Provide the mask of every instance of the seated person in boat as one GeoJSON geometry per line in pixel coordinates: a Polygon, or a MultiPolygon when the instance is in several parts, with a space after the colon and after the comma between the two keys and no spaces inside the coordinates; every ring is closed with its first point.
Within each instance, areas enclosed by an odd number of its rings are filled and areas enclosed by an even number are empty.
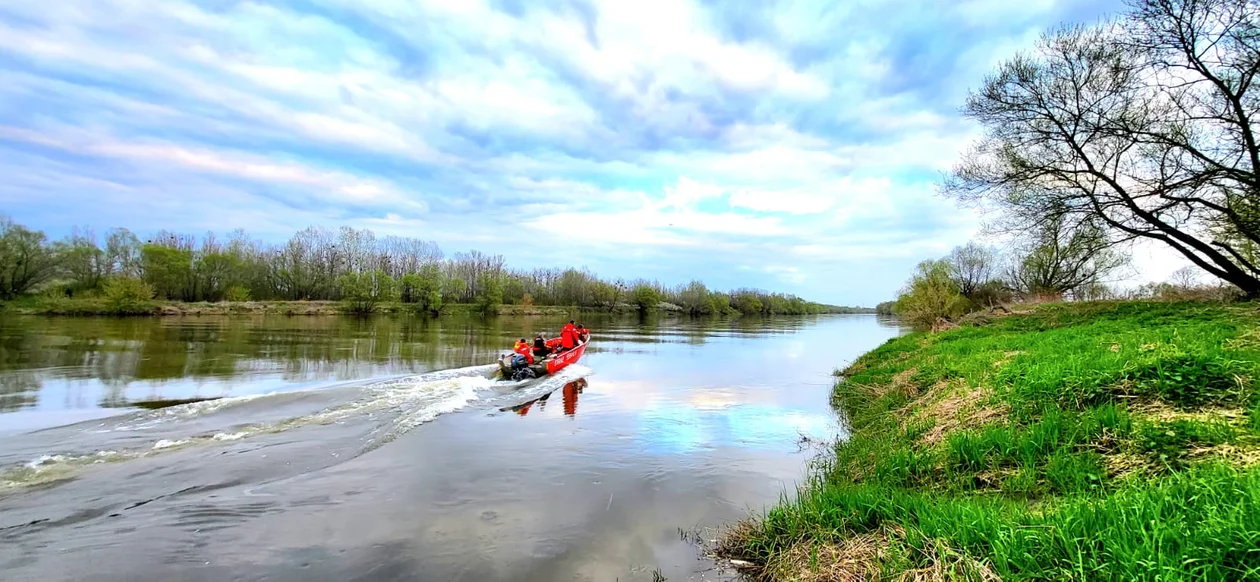
{"type": "Polygon", "coordinates": [[[576,328],[577,337],[579,344],[584,344],[589,341],[590,333],[588,329],[582,324],[578,324],[576,328]]]}
{"type": "Polygon", "coordinates": [[[531,350],[531,346],[524,338],[520,338],[514,345],[513,351],[517,354],[524,356],[527,364],[534,364],[534,356],[531,350]]]}
{"type": "Polygon", "coordinates": [[[561,351],[567,351],[572,349],[576,346],[577,340],[576,328],[573,320],[570,320],[563,328],[561,332],[561,351]]]}
{"type": "Polygon", "coordinates": [[[552,351],[546,344],[546,341],[542,335],[538,334],[535,338],[532,351],[534,356],[540,359],[547,357],[552,351]]]}

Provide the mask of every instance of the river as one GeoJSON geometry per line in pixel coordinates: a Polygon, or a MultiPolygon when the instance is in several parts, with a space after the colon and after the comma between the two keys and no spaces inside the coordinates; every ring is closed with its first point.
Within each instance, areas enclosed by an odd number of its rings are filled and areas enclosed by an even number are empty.
{"type": "Polygon", "coordinates": [[[0,571],[6,581],[324,580],[543,581],[726,580],[733,576],[703,557],[693,538],[772,504],[803,478],[813,442],[835,439],[844,429],[827,402],[834,369],[902,332],[892,321],[861,315],[696,320],[583,318],[594,335],[583,360],[554,377],[519,384],[488,379],[494,358],[519,337],[559,330],[561,318],[443,319],[298,317],[88,319],[0,317],[0,571]],[[210,399],[157,408],[163,401],[210,399]]]}

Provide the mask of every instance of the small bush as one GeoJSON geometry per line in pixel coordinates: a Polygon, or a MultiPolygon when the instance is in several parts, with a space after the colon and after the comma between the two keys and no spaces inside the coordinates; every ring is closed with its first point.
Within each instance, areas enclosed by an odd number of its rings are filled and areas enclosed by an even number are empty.
{"type": "Polygon", "coordinates": [[[895,313],[918,328],[931,328],[941,320],[953,321],[968,311],[969,303],[950,276],[948,266],[940,261],[925,261],[919,265],[917,271],[899,297],[894,305],[895,313]]]}
{"type": "Polygon", "coordinates": [[[119,315],[139,315],[151,313],[153,308],[152,300],[154,296],[154,291],[153,287],[138,279],[121,277],[106,279],[103,288],[103,292],[108,312],[119,315]]]}
{"type": "Polygon", "coordinates": [[[379,269],[370,272],[362,273],[352,273],[340,276],[337,281],[339,290],[342,296],[344,307],[350,314],[365,315],[375,312],[378,304],[384,302],[398,301],[399,295],[399,284],[385,272],[379,269]]]}
{"type": "Polygon", "coordinates": [[[245,302],[250,300],[250,293],[248,289],[239,285],[234,285],[227,290],[225,294],[224,299],[229,302],[245,302]]]}

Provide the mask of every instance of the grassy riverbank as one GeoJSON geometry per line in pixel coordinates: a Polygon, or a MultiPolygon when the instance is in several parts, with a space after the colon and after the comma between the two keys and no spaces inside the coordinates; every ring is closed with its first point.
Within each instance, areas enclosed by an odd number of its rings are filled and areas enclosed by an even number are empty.
{"type": "Polygon", "coordinates": [[[797,497],[731,530],[721,542],[721,554],[756,564],[756,574],[765,580],[954,579],[993,580],[1179,580],[1260,579],[1260,401],[1256,386],[1260,349],[1260,312],[1254,304],[1230,307],[1182,303],[1049,304],[1027,313],[991,319],[940,334],[913,334],[887,342],[842,371],[833,402],[848,414],[853,435],[825,460],[797,497]]]}

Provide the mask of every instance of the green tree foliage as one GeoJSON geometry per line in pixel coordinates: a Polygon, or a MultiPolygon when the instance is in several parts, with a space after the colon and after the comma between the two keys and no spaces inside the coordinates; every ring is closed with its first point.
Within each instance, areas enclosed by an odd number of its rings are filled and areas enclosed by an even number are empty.
{"type": "Polygon", "coordinates": [[[154,297],[154,290],[150,285],[139,279],[128,277],[108,277],[103,282],[103,295],[110,312],[119,315],[138,315],[152,313],[154,306],[151,301],[154,297]]]}
{"type": "Polygon", "coordinates": [[[55,252],[60,255],[60,261],[64,275],[70,279],[70,289],[75,292],[92,291],[100,288],[104,279],[113,272],[106,251],[98,247],[94,235],[89,231],[80,232],[76,231],[65,241],[57,245],[55,252]]]}
{"type": "Polygon", "coordinates": [[[251,298],[249,289],[247,287],[240,285],[233,285],[227,289],[223,299],[230,302],[240,302],[249,301],[251,298]]]}
{"type": "Polygon", "coordinates": [[[739,312],[745,314],[761,314],[764,309],[764,305],[756,294],[744,291],[733,294],[732,307],[739,312]]]}
{"type": "Polygon", "coordinates": [[[944,261],[925,261],[919,264],[916,271],[896,301],[894,309],[897,314],[912,324],[923,328],[932,327],[941,319],[950,320],[963,315],[968,310],[968,302],[951,276],[949,265],[944,261]]]}
{"type": "Polygon", "coordinates": [[[378,269],[364,273],[348,273],[338,278],[337,285],[347,310],[352,313],[361,314],[369,314],[375,311],[378,304],[386,302],[398,301],[399,291],[397,282],[382,270],[378,269]]]}
{"type": "Polygon", "coordinates": [[[59,259],[54,251],[47,243],[47,239],[44,233],[30,230],[15,223],[8,216],[0,216],[0,299],[11,299],[28,292],[37,286],[49,280],[57,274],[59,259]]]}
{"type": "Polygon", "coordinates": [[[503,285],[501,279],[496,277],[483,279],[480,292],[477,296],[476,303],[478,310],[484,315],[490,315],[497,314],[499,306],[503,303],[503,285]]]}
{"type": "Polygon", "coordinates": [[[171,246],[149,243],[142,246],[141,259],[144,282],[153,288],[157,297],[162,299],[191,301],[197,299],[191,294],[192,251],[171,246]]]}
{"type": "MultiPolygon", "coordinates": [[[[364,277],[372,279],[379,270],[396,283],[398,298],[417,312],[436,313],[449,303],[475,304],[486,309],[503,303],[649,312],[678,305],[685,313],[699,316],[736,314],[800,314],[855,311],[851,308],[823,306],[793,296],[748,289],[725,292],[714,291],[698,281],[670,289],[655,281],[603,280],[584,268],[516,270],[505,267],[503,257],[471,251],[447,259],[433,242],[395,237],[378,238],[368,230],[307,228],[277,246],[263,243],[237,229],[222,242],[211,233],[199,238],[163,231],[144,241],[124,229],[111,230],[102,249],[88,231],[51,246],[43,235],[7,221],[4,249],[13,249],[0,256],[5,278],[18,275],[20,288],[8,284],[0,297],[13,297],[54,279],[65,280],[70,291],[97,289],[111,277],[137,278],[152,288],[156,299],[181,301],[304,300],[340,300],[361,297],[364,277]],[[40,259],[35,261],[13,259],[18,251],[40,259]],[[37,265],[33,277],[21,269],[37,265]]],[[[376,305],[385,300],[375,290],[365,294],[376,305]]]]}
{"type": "Polygon", "coordinates": [[[208,301],[219,301],[225,298],[229,289],[239,284],[244,278],[244,263],[240,257],[224,251],[215,251],[198,253],[193,262],[191,269],[192,284],[194,285],[191,295],[197,298],[208,301]]]}
{"type": "Polygon", "coordinates": [[[633,288],[631,292],[631,300],[641,314],[651,313],[657,311],[663,299],[663,294],[657,289],[650,285],[644,283],[640,283],[633,288]]]}
{"type": "Polygon", "coordinates": [[[415,309],[420,312],[437,313],[441,310],[443,303],[443,280],[439,267],[435,265],[426,265],[416,273],[410,273],[404,276],[401,282],[401,298],[403,302],[414,305],[415,309]]]}
{"type": "Polygon", "coordinates": [[[445,303],[454,303],[462,301],[466,298],[468,290],[468,286],[465,280],[460,277],[448,277],[443,284],[442,296],[445,303]]]}

